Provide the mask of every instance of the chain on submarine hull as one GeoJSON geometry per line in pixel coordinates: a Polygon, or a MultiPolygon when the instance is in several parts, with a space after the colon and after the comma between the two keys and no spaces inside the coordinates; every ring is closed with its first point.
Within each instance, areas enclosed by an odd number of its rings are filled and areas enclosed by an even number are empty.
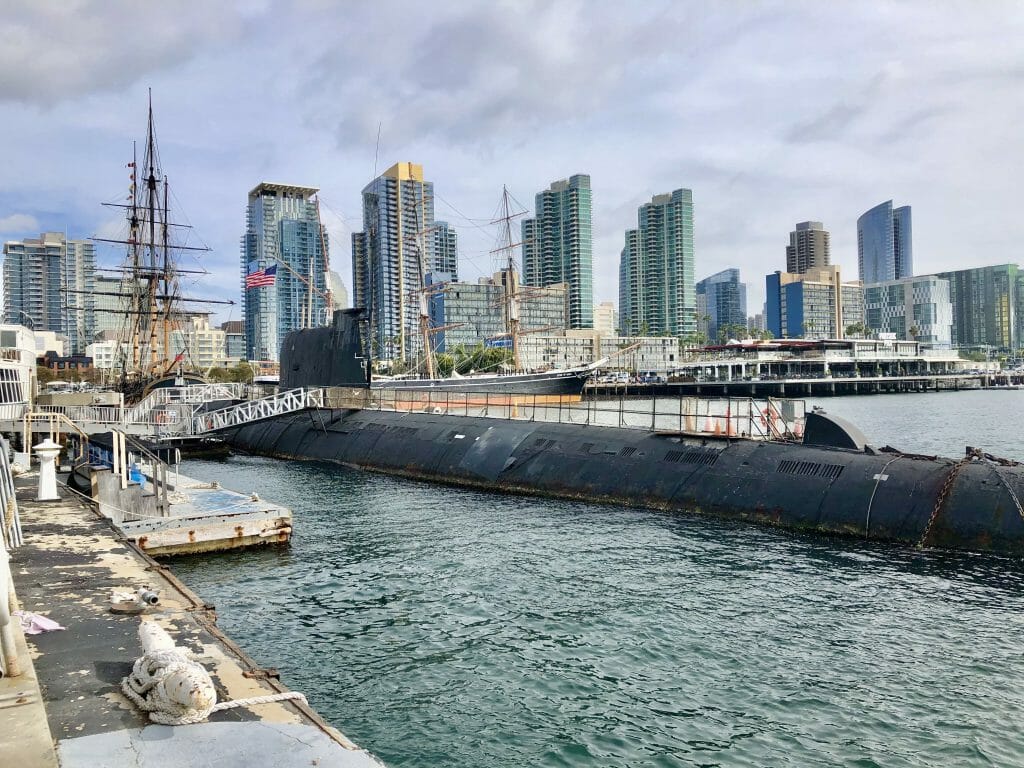
{"type": "Polygon", "coordinates": [[[1024,495],[1024,466],[972,457],[960,461],[868,449],[856,429],[822,413],[809,413],[804,443],[694,438],[622,428],[368,410],[316,409],[244,425],[222,433],[228,443],[247,452],[283,458],[319,460],[424,480],[493,490],[615,503],[747,520],[782,528],[956,549],[1024,554],[1024,516],[1019,501],[1024,495]]]}

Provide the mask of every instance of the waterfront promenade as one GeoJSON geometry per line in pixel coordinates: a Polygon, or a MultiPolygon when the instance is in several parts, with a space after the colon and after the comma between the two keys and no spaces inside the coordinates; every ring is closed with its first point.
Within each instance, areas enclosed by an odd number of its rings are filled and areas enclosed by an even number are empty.
{"type": "Polygon", "coordinates": [[[288,692],[273,669],[263,669],[217,627],[215,609],[193,593],[168,570],[117,534],[109,523],[62,486],[60,501],[34,502],[36,478],[33,474],[18,479],[17,492],[25,545],[11,551],[11,571],[21,609],[57,621],[64,629],[31,636],[26,643],[20,630],[15,631],[23,675],[0,680],[0,754],[3,764],[29,768],[61,765],[65,768],[211,765],[342,766],[349,768],[379,768],[382,764],[324,722],[312,708],[300,700],[248,705],[212,713],[208,722],[179,726],[156,725],[121,693],[121,682],[143,652],[137,635],[141,616],[112,613],[112,593],[133,591],[144,586],[159,593],[159,603],[147,608],[142,618],[162,625],[179,647],[188,647],[211,675],[220,702],[247,699],[288,692]]]}
{"type": "Polygon", "coordinates": [[[1024,373],[974,374],[952,374],[929,374],[894,376],[802,376],[762,378],[742,377],[700,381],[636,382],[613,384],[598,384],[586,387],[585,394],[596,397],[618,396],[755,397],[816,397],[971,390],[990,387],[1007,388],[1024,385],[1024,373]]]}

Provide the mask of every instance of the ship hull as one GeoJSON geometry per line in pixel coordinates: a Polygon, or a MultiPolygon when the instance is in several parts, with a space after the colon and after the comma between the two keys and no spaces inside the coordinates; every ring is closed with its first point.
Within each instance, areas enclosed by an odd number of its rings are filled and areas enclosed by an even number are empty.
{"type": "Polygon", "coordinates": [[[243,451],[288,459],[317,460],[424,480],[493,490],[604,502],[739,519],[787,529],[957,549],[1024,555],[1024,515],[1017,500],[1024,496],[1024,467],[992,464],[786,443],[704,439],[610,427],[364,410],[321,409],[314,413],[300,412],[226,430],[223,435],[232,446],[243,451]]]}

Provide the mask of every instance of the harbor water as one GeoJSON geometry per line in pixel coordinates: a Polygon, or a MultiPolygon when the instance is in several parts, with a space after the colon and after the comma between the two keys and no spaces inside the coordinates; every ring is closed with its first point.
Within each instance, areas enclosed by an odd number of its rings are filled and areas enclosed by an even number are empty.
{"type": "MultiPolygon", "coordinates": [[[[1021,717],[1024,712],[1024,563],[1006,558],[930,551],[789,533],[693,516],[535,498],[513,497],[432,485],[326,465],[239,456],[223,462],[187,461],[182,471],[292,507],[297,526],[291,547],[175,560],[173,570],[217,609],[220,625],[261,663],[278,668],[287,685],[303,692],[327,719],[391,766],[937,766],[1024,765],[1021,717]]],[[[873,444],[959,458],[966,444],[1024,461],[1024,390],[843,397],[813,402],[860,425],[873,444]]]]}

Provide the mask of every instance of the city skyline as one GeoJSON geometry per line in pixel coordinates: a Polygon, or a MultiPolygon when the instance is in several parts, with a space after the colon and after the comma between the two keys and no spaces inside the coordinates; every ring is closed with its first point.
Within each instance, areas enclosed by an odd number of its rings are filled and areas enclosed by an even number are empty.
{"type": "MultiPolygon", "coordinates": [[[[832,262],[856,274],[856,218],[871,205],[892,198],[914,205],[916,272],[929,273],[1018,260],[1014,247],[1024,234],[1016,215],[1014,172],[1022,156],[1011,128],[1021,107],[1024,52],[999,43],[1024,30],[1024,10],[1011,4],[959,9],[910,4],[831,8],[783,3],[721,8],[665,3],[634,9],[565,3],[493,10],[479,3],[426,9],[407,4],[337,11],[311,5],[280,15],[278,5],[151,10],[98,6],[67,14],[59,8],[21,2],[4,10],[10,29],[25,31],[0,53],[0,96],[7,114],[0,135],[12,152],[0,186],[0,238],[7,241],[65,229],[71,238],[111,234],[121,221],[99,203],[122,199],[132,142],[144,131],[145,87],[151,86],[164,163],[195,235],[214,249],[203,263],[212,274],[186,290],[236,300],[239,199],[262,178],[321,187],[325,223],[335,243],[346,243],[361,224],[359,192],[373,173],[410,157],[426,165],[440,192],[436,214],[460,233],[460,276],[468,281],[491,273],[495,233],[488,225],[504,183],[522,201],[553,179],[579,172],[591,175],[594,192],[594,303],[617,299],[617,255],[638,206],[665,189],[690,188],[701,203],[694,229],[697,277],[735,266],[752,280],[751,308],[763,300],[757,276],[782,266],[778,245],[796,221],[823,220],[832,235],[832,262]],[[374,55],[372,41],[397,27],[410,30],[406,46],[384,62],[374,55]],[[147,50],[129,31],[143,14],[167,33],[147,50]],[[62,55],[41,57],[20,46],[43,28],[62,55]],[[252,62],[270,57],[282,64],[252,78],[252,62]],[[332,28],[363,29],[338,47],[332,28]],[[557,66],[559,81],[544,77],[557,66]]],[[[332,252],[332,269],[350,281],[350,255],[341,247],[332,252]]],[[[105,248],[96,252],[100,263],[116,262],[122,254],[105,248]]]]}

